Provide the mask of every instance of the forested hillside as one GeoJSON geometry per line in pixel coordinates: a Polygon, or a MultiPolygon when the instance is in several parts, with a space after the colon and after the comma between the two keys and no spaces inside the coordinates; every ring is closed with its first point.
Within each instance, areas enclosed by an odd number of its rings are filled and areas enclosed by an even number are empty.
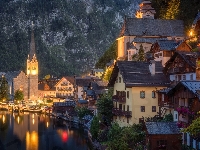
{"type": "Polygon", "coordinates": [[[37,57],[39,61],[40,77],[44,77],[47,73],[56,76],[60,76],[78,74],[85,72],[93,67],[99,58],[116,38],[117,36],[125,14],[129,15],[133,15],[140,0],[77,0],[1,0],[0,3],[0,55],[1,59],[0,64],[0,71],[12,71],[26,68],[25,64],[29,50],[31,23],[33,20],[36,46],[37,57]]]}

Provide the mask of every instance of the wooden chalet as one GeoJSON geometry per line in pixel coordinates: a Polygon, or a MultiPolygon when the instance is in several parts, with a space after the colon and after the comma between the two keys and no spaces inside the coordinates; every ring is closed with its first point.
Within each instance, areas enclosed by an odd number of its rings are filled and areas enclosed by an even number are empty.
{"type": "Polygon", "coordinates": [[[199,79],[200,75],[200,71],[197,67],[198,65],[196,64],[199,56],[198,57],[199,53],[195,52],[186,52],[176,51],[172,57],[166,62],[164,69],[164,73],[168,75],[172,83],[173,81],[175,85],[176,84],[181,80],[194,80],[199,79]]]}
{"type": "Polygon", "coordinates": [[[156,61],[162,61],[162,65],[165,66],[165,64],[173,55],[175,51],[191,52],[191,48],[192,49],[186,42],[186,41],[181,42],[176,40],[159,40],[155,42],[152,46],[150,50],[153,54],[155,62],[156,61]]]}
{"type": "Polygon", "coordinates": [[[145,122],[146,134],[146,145],[149,145],[149,149],[152,150],[159,150],[163,149],[168,150],[181,150],[181,135],[180,130],[177,126],[176,122],[145,122]]]}

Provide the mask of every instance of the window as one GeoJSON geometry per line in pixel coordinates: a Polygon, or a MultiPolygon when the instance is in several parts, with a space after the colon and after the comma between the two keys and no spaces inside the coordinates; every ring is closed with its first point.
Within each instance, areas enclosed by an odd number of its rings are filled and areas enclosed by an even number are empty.
{"type": "Polygon", "coordinates": [[[186,80],[186,75],[183,75],[183,80],[186,80]]]}
{"type": "Polygon", "coordinates": [[[167,140],[158,140],[157,142],[157,146],[166,146],[167,144],[167,140]]]}
{"type": "Polygon", "coordinates": [[[164,94],[162,94],[162,101],[164,101],[164,94]]]}
{"type": "Polygon", "coordinates": [[[121,77],[119,77],[119,83],[121,83],[121,77]]]}
{"type": "Polygon", "coordinates": [[[129,123],[129,118],[127,116],[127,123],[129,123]]]}
{"type": "Polygon", "coordinates": [[[140,91],[140,98],[145,98],[145,91],[140,91]]]}
{"type": "Polygon", "coordinates": [[[152,91],[152,98],[156,98],[156,91],[152,91]]]}
{"type": "Polygon", "coordinates": [[[127,98],[129,98],[129,91],[127,91],[127,98]]]}
{"type": "Polygon", "coordinates": [[[127,105],[127,111],[129,111],[129,105],[127,105]]]}
{"type": "Polygon", "coordinates": [[[116,78],[116,83],[118,83],[118,78],[116,78]]]}
{"type": "Polygon", "coordinates": [[[182,80],[181,79],[181,75],[178,75],[178,81],[182,80]]]}
{"type": "Polygon", "coordinates": [[[190,80],[193,80],[193,74],[190,75],[190,80]]]}
{"type": "Polygon", "coordinates": [[[123,105],[123,111],[125,111],[125,105],[123,105]]]}
{"type": "Polygon", "coordinates": [[[119,109],[122,110],[122,104],[119,104],[119,109]]]}
{"type": "Polygon", "coordinates": [[[152,106],[152,112],[156,112],[156,106],[152,106]]]}
{"type": "Polygon", "coordinates": [[[145,112],[145,106],[141,106],[141,112],[145,112]]]}

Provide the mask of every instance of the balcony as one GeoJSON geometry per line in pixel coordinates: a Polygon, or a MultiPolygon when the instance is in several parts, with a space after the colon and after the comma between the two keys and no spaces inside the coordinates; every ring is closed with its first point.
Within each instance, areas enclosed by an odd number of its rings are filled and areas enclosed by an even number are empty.
{"type": "Polygon", "coordinates": [[[132,117],[132,112],[130,111],[125,111],[121,109],[117,108],[114,108],[113,107],[112,112],[115,116],[119,116],[132,117]]]}
{"type": "Polygon", "coordinates": [[[125,103],[126,103],[126,97],[124,96],[114,95],[113,97],[112,95],[112,100],[116,102],[125,103]]]}
{"type": "Polygon", "coordinates": [[[124,111],[118,108],[114,108],[113,107],[112,112],[115,116],[124,116],[124,111]]]}
{"type": "Polygon", "coordinates": [[[177,68],[172,68],[168,70],[169,75],[170,74],[182,73],[186,70],[185,69],[184,67],[175,67],[177,68]]]}
{"type": "Polygon", "coordinates": [[[170,102],[162,102],[158,105],[161,107],[170,108],[174,108],[174,104],[173,104],[170,102]]]}
{"type": "Polygon", "coordinates": [[[124,115],[127,117],[132,117],[132,111],[124,111],[124,115]]]}

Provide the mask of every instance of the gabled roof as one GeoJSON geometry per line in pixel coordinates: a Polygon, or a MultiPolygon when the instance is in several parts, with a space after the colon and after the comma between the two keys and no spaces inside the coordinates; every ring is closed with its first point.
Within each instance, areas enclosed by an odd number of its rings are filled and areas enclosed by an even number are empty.
{"type": "Polygon", "coordinates": [[[179,82],[175,87],[171,89],[171,90],[167,93],[171,95],[173,93],[178,89],[182,87],[185,87],[187,89],[199,98],[200,101],[200,81],[196,80],[183,80],[179,82]]]}
{"type": "Polygon", "coordinates": [[[180,56],[190,67],[196,68],[196,60],[199,55],[199,53],[195,52],[187,52],[179,51],[175,51],[174,55],[165,63],[165,66],[164,71],[165,73],[171,63],[176,59],[176,57],[180,56]]]}
{"type": "Polygon", "coordinates": [[[89,86],[91,82],[95,80],[95,81],[102,80],[97,77],[85,76],[87,77],[78,77],[74,78],[76,79],[76,85],[79,86],[84,87],[89,86]]]}
{"type": "Polygon", "coordinates": [[[41,82],[43,83],[39,83],[38,86],[38,90],[45,91],[56,91],[56,89],[55,84],[57,83],[49,82],[41,82]],[[50,87],[49,88],[49,90],[46,90],[45,87],[46,86],[50,87]]]}
{"type": "Polygon", "coordinates": [[[177,49],[176,48],[180,43],[174,40],[158,40],[157,42],[161,51],[165,50],[169,51],[177,49]]]}
{"type": "Polygon", "coordinates": [[[73,85],[74,83],[74,77],[72,77],[66,76],[62,78],[54,85],[57,86],[59,84],[65,79],[68,81],[73,85]]]}
{"type": "Polygon", "coordinates": [[[196,17],[193,22],[192,27],[192,28],[196,29],[195,28],[197,24],[198,21],[199,23],[200,19],[200,13],[199,11],[196,17]]]}
{"type": "Polygon", "coordinates": [[[6,80],[9,82],[10,82],[14,79],[12,78],[15,78],[22,72],[20,71],[10,71],[6,73],[5,76],[6,80]]]}
{"type": "Polygon", "coordinates": [[[122,27],[119,37],[126,36],[159,36],[163,37],[174,36],[184,37],[184,28],[183,21],[181,20],[171,20],[157,19],[139,18],[126,18],[122,27]]]}
{"type": "Polygon", "coordinates": [[[148,134],[164,134],[162,135],[167,134],[181,134],[180,129],[178,127],[176,122],[145,122],[146,127],[148,134]]]}
{"type": "Polygon", "coordinates": [[[153,87],[156,86],[168,86],[170,83],[166,76],[164,75],[162,71],[163,69],[161,62],[155,62],[155,75],[151,75],[149,68],[150,62],[134,61],[119,61],[117,62],[116,62],[112,73],[109,82],[109,86],[114,86],[114,84],[118,75],[118,71],[121,74],[126,87],[145,86],[153,87]]]}

